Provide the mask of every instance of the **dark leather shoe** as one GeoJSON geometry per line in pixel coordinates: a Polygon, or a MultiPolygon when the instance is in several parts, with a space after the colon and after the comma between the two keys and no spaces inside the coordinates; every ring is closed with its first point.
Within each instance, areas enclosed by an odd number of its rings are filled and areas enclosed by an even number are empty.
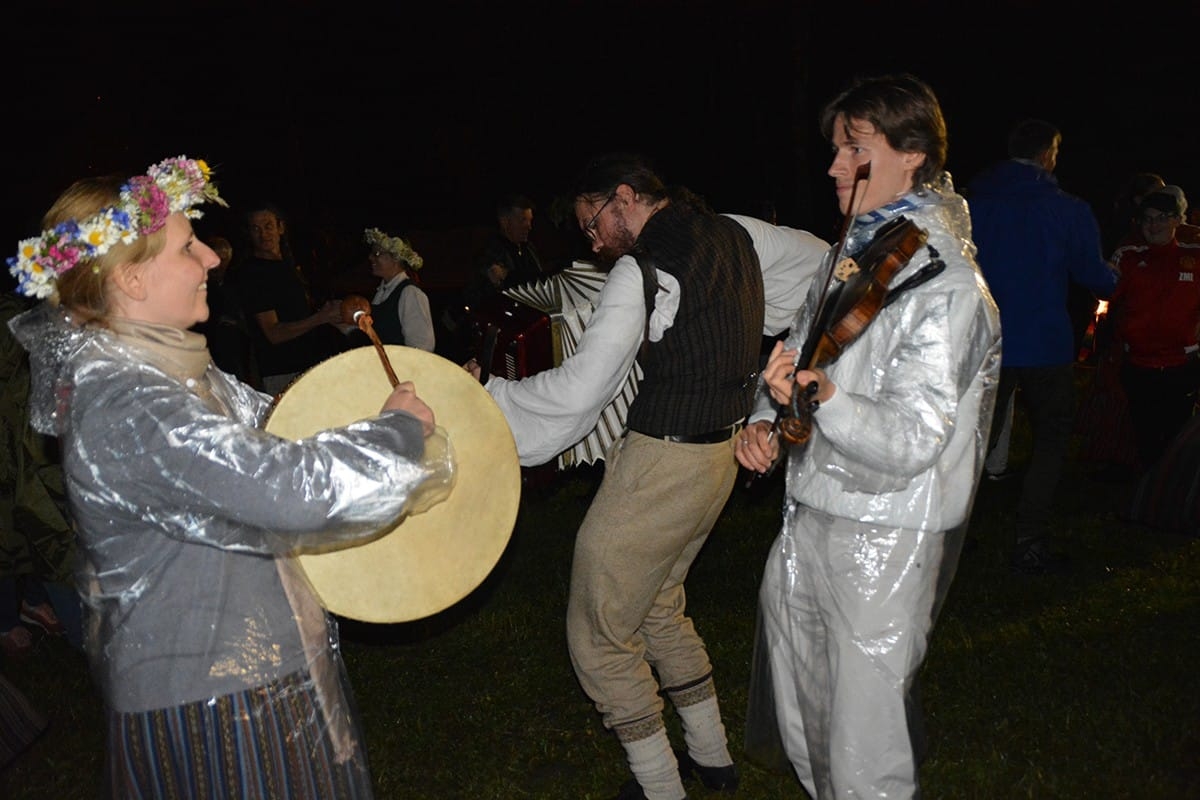
{"type": "Polygon", "coordinates": [[[19,659],[26,657],[33,651],[33,638],[31,632],[23,626],[17,625],[11,629],[0,634],[0,651],[6,658],[19,659]]]}
{"type": "Polygon", "coordinates": [[[636,778],[627,781],[622,785],[620,790],[614,800],[647,800],[642,788],[636,778]]]}
{"type": "Polygon", "coordinates": [[[1071,559],[1067,554],[1053,551],[1046,539],[1041,538],[1019,545],[1012,555],[1010,564],[1013,571],[1027,575],[1053,575],[1065,573],[1070,569],[1071,559]]]}
{"type": "MultiPolygon", "coordinates": [[[[647,800],[642,788],[636,778],[630,780],[623,784],[620,791],[614,800],[647,800]]],[[[687,799],[685,794],[685,800],[687,799]]]]}
{"type": "Polygon", "coordinates": [[[733,794],[738,787],[740,778],[735,764],[722,767],[714,767],[704,766],[696,763],[686,751],[675,750],[675,754],[678,762],[681,779],[686,783],[698,777],[705,787],[711,790],[733,794]]]}

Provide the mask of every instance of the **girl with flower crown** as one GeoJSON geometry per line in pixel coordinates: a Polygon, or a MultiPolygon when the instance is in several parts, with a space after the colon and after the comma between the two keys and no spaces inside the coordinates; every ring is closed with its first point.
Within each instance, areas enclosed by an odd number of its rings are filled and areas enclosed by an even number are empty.
{"type": "Polygon", "coordinates": [[[449,462],[423,463],[427,439],[435,433],[433,413],[406,381],[397,385],[377,416],[295,442],[262,430],[271,399],[213,366],[202,336],[188,329],[207,318],[206,276],[219,259],[191,230],[198,203],[220,200],[203,162],[181,158],[163,162],[128,182],[89,178],[73,184],[49,210],[43,235],[23,242],[9,266],[23,293],[48,299],[9,324],[32,358],[31,423],[60,438],[68,497],[81,553],[76,584],[85,602],[85,646],[107,709],[106,793],[112,797],[370,798],[373,788],[335,627],[292,557],[300,549],[369,539],[416,503],[438,497],[454,467],[449,462]]]}

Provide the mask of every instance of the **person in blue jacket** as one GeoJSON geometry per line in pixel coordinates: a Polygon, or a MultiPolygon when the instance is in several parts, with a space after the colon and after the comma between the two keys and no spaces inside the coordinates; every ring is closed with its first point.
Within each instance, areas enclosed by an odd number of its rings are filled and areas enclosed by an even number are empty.
{"type": "MultiPolygon", "coordinates": [[[[1017,508],[1013,569],[1032,574],[1059,572],[1068,567],[1069,557],[1052,549],[1048,534],[1055,490],[1064,464],[1075,415],[1074,363],[1076,338],[1067,299],[1073,282],[1101,299],[1108,299],[1116,285],[1116,274],[1104,258],[1099,223],[1087,202],[1060,189],[1054,173],[1062,139],[1059,128],[1044,120],[1028,119],[1017,122],[1008,135],[1008,159],[989,167],[968,184],[967,195],[978,260],[1000,312],[1003,343],[1002,364],[998,397],[1008,398],[1017,390],[1030,424],[1033,445],[1017,508]]],[[[1001,434],[1002,420],[993,421],[992,438],[1001,434]]]]}

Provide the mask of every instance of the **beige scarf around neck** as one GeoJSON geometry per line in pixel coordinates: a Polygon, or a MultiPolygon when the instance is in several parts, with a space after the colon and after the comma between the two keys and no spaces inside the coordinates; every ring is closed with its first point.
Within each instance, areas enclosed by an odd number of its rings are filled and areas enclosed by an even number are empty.
{"type": "Polygon", "coordinates": [[[123,342],[148,354],[151,363],[184,382],[199,380],[204,375],[211,360],[205,337],[197,333],[168,326],[114,317],[108,323],[110,330],[123,342]]]}

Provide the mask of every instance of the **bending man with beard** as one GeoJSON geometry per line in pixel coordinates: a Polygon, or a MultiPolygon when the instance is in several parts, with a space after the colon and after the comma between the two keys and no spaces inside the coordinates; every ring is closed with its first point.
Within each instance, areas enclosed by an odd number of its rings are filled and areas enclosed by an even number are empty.
{"type": "Polygon", "coordinates": [[[753,398],[764,317],[763,280],[751,237],[739,223],[713,213],[685,189],[669,190],[642,158],[613,154],[590,162],[574,191],[575,215],[594,252],[612,266],[576,352],[558,367],[514,382],[492,376],[486,384],[513,429],[522,465],[542,464],[586,436],[638,358],[644,375],[627,415],[627,433],[607,452],[604,478],[577,534],[567,610],[567,642],[577,679],[623,747],[634,778],[622,787],[617,799],[679,800],[686,797],[682,777],[698,777],[710,788],[732,790],[739,780],[727,744],[707,649],[686,612],[685,578],[734,486],[738,467],[732,458],[735,436],[753,398]],[[663,717],[665,693],[682,723],[687,751],[673,752],[663,717]]]}

